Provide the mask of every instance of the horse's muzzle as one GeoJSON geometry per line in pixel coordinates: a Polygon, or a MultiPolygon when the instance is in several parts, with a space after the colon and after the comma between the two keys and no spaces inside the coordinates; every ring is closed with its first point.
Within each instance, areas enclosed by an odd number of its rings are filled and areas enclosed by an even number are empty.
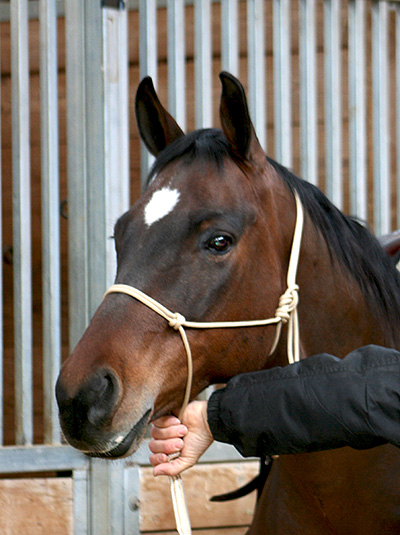
{"type": "Polygon", "coordinates": [[[80,389],[72,393],[65,384],[61,374],[56,385],[56,396],[59,408],[61,426],[67,440],[75,447],[84,451],[103,448],[110,439],[110,435],[115,435],[115,431],[110,433],[112,420],[122,396],[122,390],[120,382],[115,372],[109,369],[102,369],[93,374],[80,389]]]}

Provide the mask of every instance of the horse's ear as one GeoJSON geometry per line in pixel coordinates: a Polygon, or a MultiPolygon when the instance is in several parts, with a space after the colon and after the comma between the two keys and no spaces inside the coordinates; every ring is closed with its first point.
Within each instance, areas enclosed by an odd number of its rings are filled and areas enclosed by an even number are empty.
{"type": "Polygon", "coordinates": [[[265,162],[265,154],[257,138],[250,116],[244,89],[239,80],[229,73],[225,72],[220,72],[220,78],[222,85],[222,91],[220,107],[220,117],[222,128],[230,144],[233,151],[240,157],[252,161],[256,161],[261,157],[263,162],[265,162]]]}
{"type": "Polygon", "coordinates": [[[142,139],[149,151],[155,156],[173,141],[184,134],[181,129],[173,118],[163,107],[155,91],[151,77],[145,77],[140,83],[136,95],[135,108],[138,127],[142,139]]]}

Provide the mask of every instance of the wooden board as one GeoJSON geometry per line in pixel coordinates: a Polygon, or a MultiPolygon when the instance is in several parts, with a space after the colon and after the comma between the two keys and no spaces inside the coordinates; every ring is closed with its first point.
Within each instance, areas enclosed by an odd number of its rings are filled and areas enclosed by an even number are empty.
{"type": "MultiPolygon", "coordinates": [[[[245,484],[258,473],[258,462],[207,464],[195,466],[183,474],[183,478],[192,528],[196,529],[213,528],[213,530],[205,533],[240,535],[246,532],[246,528],[251,522],[253,516],[256,497],[254,493],[234,501],[223,503],[213,503],[208,500],[211,496],[237,489],[245,484]],[[217,529],[224,527],[235,528],[235,530],[222,532],[217,529]]],[[[175,526],[170,494],[168,478],[164,477],[154,478],[151,468],[142,468],[140,472],[140,528],[142,532],[147,532],[167,530],[174,530],[175,526]]]]}
{"type": "Polygon", "coordinates": [[[73,509],[72,478],[37,478],[35,479],[8,479],[0,480],[0,534],[5,535],[73,535],[73,509]]]}

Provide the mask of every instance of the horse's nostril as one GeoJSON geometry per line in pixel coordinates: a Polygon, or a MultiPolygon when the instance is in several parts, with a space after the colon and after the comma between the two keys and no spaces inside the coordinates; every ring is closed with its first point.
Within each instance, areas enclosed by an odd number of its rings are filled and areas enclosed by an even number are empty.
{"type": "Polygon", "coordinates": [[[60,416],[63,427],[69,436],[75,437],[82,436],[87,426],[98,429],[110,422],[114,414],[122,393],[121,385],[118,377],[116,373],[109,369],[103,369],[96,372],[85,384],[79,391],[73,393],[66,387],[60,377],[56,386],[56,394],[60,412],[60,416]]]}
{"type": "Polygon", "coordinates": [[[99,426],[105,424],[112,416],[116,405],[119,399],[121,390],[119,381],[115,373],[109,370],[103,370],[94,375],[86,386],[86,390],[87,418],[94,426],[99,426]]]}
{"type": "Polygon", "coordinates": [[[103,373],[98,373],[91,379],[87,386],[87,401],[89,404],[95,402],[99,399],[107,398],[111,396],[114,388],[113,385],[113,381],[111,376],[109,373],[101,374],[103,373]]]}

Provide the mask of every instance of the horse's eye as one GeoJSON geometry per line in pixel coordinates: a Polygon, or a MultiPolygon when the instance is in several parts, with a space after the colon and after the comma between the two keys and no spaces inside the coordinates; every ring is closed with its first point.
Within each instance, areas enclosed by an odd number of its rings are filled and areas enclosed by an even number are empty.
{"type": "Polygon", "coordinates": [[[209,240],[207,244],[207,248],[212,252],[218,254],[223,254],[228,252],[231,248],[233,240],[231,236],[227,235],[218,235],[213,237],[209,240]]]}

